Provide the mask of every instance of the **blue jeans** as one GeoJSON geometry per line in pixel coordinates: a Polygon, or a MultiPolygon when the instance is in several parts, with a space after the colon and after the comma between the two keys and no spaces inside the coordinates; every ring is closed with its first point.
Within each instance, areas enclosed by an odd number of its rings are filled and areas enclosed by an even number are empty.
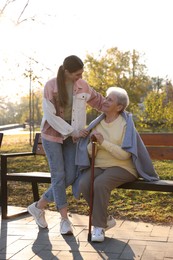
{"type": "Polygon", "coordinates": [[[51,175],[51,185],[47,191],[43,194],[43,198],[49,202],[54,201],[58,210],[62,208],[67,207],[66,188],[71,185],[74,181],[76,176],[77,171],[77,167],[75,166],[75,162],[76,144],[74,143],[73,142],[71,137],[69,137],[62,143],[64,144],[48,141],[43,138],[42,139],[43,146],[47,157],[51,175]]]}

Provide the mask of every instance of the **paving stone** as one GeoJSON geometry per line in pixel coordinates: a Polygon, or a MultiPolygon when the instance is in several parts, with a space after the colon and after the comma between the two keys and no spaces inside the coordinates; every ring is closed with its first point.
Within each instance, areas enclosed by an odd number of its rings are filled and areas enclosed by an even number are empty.
{"type": "Polygon", "coordinates": [[[145,247],[146,246],[140,245],[133,245],[129,246],[127,243],[121,255],[121,258],[124,259],[141,259],[141,257],[144,251],[145,247]]]}
{"type": "Polygon", "coordinates": [[[168,226],[154,226],[152,232],[151,231],[151,236],[159,236],[168,237],[170,231],[170,227],[168,226]]]}
{"type": "Polygon", "coordinates": [[[140,222],[142,223],[138,223],[136,229],[135,227],[135,231],[140,232],[151,232],[153,228],[153,225],[151,224],[140,222]]]}

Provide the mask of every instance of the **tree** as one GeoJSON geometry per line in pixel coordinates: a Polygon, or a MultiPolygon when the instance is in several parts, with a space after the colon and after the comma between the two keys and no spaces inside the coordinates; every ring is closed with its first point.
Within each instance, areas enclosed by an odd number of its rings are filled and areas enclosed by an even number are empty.
{"type": "MultiPolygon", "coordinates": [[[[28,109],[29,103],[29,95],[27,95],[22,97],[21,97],[20,101],[16,102],[7,102],[6,105],[5,109],[1,110],[0,108],[0,125],[11,124],[17,123],[22,124],[26,122],[28,123],[30,122],[29,111],[29,107],[28,109]]],[[[33,93],[32,113],[32,120],[34,123],[34,125],[40,125],[42,117],[42,88],[40,88],[33,93]]]]}
{"type": "Polygon", "coordinates": [[[169,101],[165,109],[165,127],[168,127],[166,128],[172,131],[173,127],[173,112],[172,114],[173,108],[173,100],[172,102],[170,101],[169,101]]]}
{"type": "Polygon", "coordinates": [[[140,106],[140,108],[136,114],[136,119],[137,117],[136,123],[137,127],[144,129],[144,128],[153,130],[151,131],[154,132],[158,132],[164,130],[166,131],[170,129],[171,130],[173,126],[173,112],[172,114],[173,108],[173,100],[171,100],[167,99],[167,95],[166,91],[159,92],[157,91],[152,91],[147,94],[147,95],[144,100],[142,108],[142,110],[140,106]]]}
{"type": "MultiPolygon", "coordinates": [[[[31,20],[31,21],[35,21],[35,16],[29,17],[27,17],[23,18],[25,12],[29,4],[30,0],[26,0],[28,1],[25,1],[23,7],[21,7],[21,9],[15,18],[15,20],[12,20],[13,23],[17,25],[21,24],[23,22],[31,20]]],[[[10,5],[11,6],[13,4],[19,2],[16,0],[6,0],[4,4],[3,2],[3,6],[0,9],[0,17],[5,16],[6,11],[10,5]]]]}
{"type": "Polygon", "coordinates": [[[29,109],[28,110],[29,99],[29,95],[25,96],[26,97],[21,97],[20,103],[17,110],[18,112],[18,122],[25,122],[30,123],[31,119],[33,124],[34,122],[34,125],[40,125],[42,117],[42,89],[40,89],[32,93],[33,96],[32,108],[32,118],[30,118],[29,109]]]}
{"type": "Polygon", "coordinates": [[[104,55],[99,54],[96,58],[93,56],[88,54],[84,62],[85,64],[85,69],[84,76],[91,86],[93,86],[96,90],[105,95],[106,89],[111,86],[119,86],[127,90],[128,94],[130,98],[130,109],[134,108],[140,101],[141,103],[141,98],[145,96],[146,92],[148,89],[149,82],[149,78],[146,74],[146,66],[140,62],[140,56],[138,52],[134,50],[132,54],[128,51],[126,52],[122,52],[115,47],[115,48],[108,49],[104,55]]]}

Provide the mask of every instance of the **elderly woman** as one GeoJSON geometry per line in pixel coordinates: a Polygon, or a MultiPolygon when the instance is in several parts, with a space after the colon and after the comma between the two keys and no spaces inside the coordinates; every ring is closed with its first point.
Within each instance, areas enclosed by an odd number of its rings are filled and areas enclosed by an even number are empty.
{"type": "MultiPolygon", "coordinates": [[[[102,110],[106,116],[92,129],[91,135],[94,135],[97,141],[96,147],[94,175],[94,196],[93,203],[92,222],[93,228],[91,241],[96,242],[100,242],[104,241],[105,231],[115,225],[115,219],[108,219],[107,214],[107,209],[110,197],[111,191],[122,184],[128,182],[134,182],[138,177],[138,173],[135,164],[132,159],[132,153],[123,148],[122,149],[125,136],[128,140],[126,133],[127,121],[124,116],[130,114],[124,111],[129,104],[129,98],[127,93],[124,89],[117,87],[112,87],[107,90],[107,97],[103,104],[102,110]]],[[[90,183],[91,167],[81,175],[79,182],[79,190],[88,203],[90,203],[90,183]]],[[[91,141],[87,147],[89,155],[91,156],[92,146],[91,141]]],[[[154,178],[158,179],[157,173],[152,168],[154,178]]]]}

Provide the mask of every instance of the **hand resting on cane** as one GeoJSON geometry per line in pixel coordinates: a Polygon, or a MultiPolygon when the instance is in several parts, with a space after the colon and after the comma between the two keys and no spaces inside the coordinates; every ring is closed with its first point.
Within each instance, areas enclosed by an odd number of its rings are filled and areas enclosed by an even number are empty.
{"type": "Polygon", "coordinates": [[[90,137],[90,143],[88,144],[88,148],[87,146],[89,156],[92,157],[92,142],[95,142],[96,143],[95,148],[95,157],[97,153],[98,148],[97,150],[97,148],[100,144],[101,145],[104,139],[102,134],[95,130],[91,132],[90,137]]]}
{"type": "Polygon", "coordinates": [[[95,141],[99,144],[101,145],[104,140],[103,135],[99,132],[95,130],[96,131],[92,131],[91,136],[91,140],[94,139],[96,139],[93,141],[95,141]]]}

